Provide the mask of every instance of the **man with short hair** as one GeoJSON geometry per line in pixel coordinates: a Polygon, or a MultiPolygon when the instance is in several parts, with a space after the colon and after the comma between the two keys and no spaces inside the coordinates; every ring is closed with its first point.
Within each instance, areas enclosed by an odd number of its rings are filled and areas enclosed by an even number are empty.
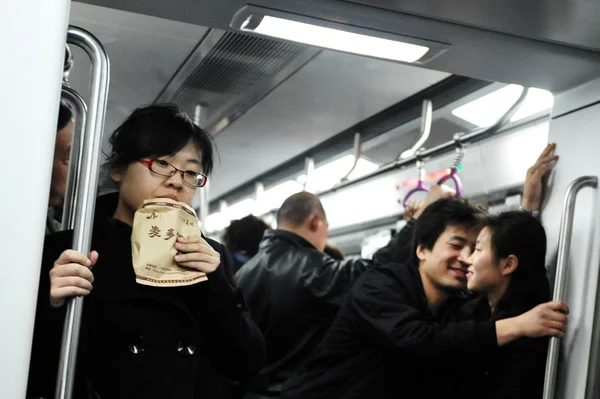
{"type": "Polygon", "coordinates": [[[362,259],[335,260],[323,252],[328,238],[328,224],[325,212],[318,196],[307,192],[300,192],[286,199],[277,213],[277,230],[266,230],[256,256],[250,259],[235,275],[235,282],[243,292],[254,319],[264,334],[268,355],[267,363],[256,380],[251,383],[246,398],[278,397],[283,384],[297,369],[323,337],[334,318],[346,294],[354,282],[366,269],[370,262],[362,259]]]}
{"type": "Polygon", "coordinates": [[[393,263],[378,265],[368,269],[353,286],[328,333],[298,374],[291,378],[285,386],[281,397],[286,399],[347,398],[430,398],[453,397],[452,392],[459,384],[468,384],[468,375],[461,376],[459,372],[493,354],[498,348],[520,337],[565,336],[567,305],[561,302],[549,302],[517,317],[503,320],[448,322],[464,300],[459,293],[466,288],[467,260],[474,248],[479,228],[479,210],[461,199],[447,198],[434,202],[425,209],[415,223],[411,259],[404,264],[393,263]]]}
{"type": "Polygon", "coordinates": [[[54,154],[52,168],[52,173],[49,200],[49,207],[46,228],[46,235],[60,230],[60,217],[57,216],[62,210],[66,190],[69,167],[71,147],[73,136],[74,125],[72,120],[73,114],[67,105],[61,101],[60,105],[54,154]]]}

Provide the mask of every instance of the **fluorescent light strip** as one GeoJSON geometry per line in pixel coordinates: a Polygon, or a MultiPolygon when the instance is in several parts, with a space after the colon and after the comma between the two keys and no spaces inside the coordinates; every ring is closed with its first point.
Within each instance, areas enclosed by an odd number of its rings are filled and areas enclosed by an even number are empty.
{"type": "MultiPolygon", "coordinates": [[[[311,179],[312,180],[311,185],[317,193],[331,188],[343,178],[344,176],[354,163],[354,155],[347,155],[343,157],[319,167],[314,170],[311,179]]],[[[348,180],[353,180],[372,172],[378,168],[378,165],[362,158],[360,158],[353,172],[348,176],[348,180]]],[[[296,180],[301,183],[306,183],[306,176],[303,174],[298,176],[296,180]]]]}
{"type": "MultiPolygon", "coordinates": [[[[500,118],[514,103],[522,92],[522,86],[512,84],[476,99],[453,110],[452,114],[473,124],[479,127],[490,126],[500,118]]],[[[530,89],[528,94],[524,102],[518,111],[513,116],[510,121],[514,122],[538,113],[552,108],[554,101],[553,95],[548,91],[540,89],[530,89]]]]}
{"type": "Polygon", "coordinates": [[[370,36],[291,20],[268,16],[264,16],[255,29],[247,28],[252,17],[248,18],[241,26],[241,31],[250,31],[264,35],[324,48],[385,59],[404,62],[414,62],[420,59],[429,51],[428,47],[424,46],[370,36]]]}

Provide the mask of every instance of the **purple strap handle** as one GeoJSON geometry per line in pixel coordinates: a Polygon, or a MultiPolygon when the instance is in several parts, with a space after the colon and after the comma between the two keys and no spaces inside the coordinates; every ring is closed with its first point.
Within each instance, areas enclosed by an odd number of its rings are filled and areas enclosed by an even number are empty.
{"type": "Polygon", "coordinates": [[[448,174],[440,179],[436,184],[441,185],[449,179],[453,180],[455,184],[456,192],[455,196],[460,197],[462,193],[462,183],[460,178],[457,173],[458,172],[456,167],[452,167],[449,174],[448,174]]]}
{"type": "Polygon", "coordinates": [[[403,201],[403,206],[406,208],[408,204],[409,199],[414,193],[422,191],[427,193],[429,190],[424,184],[423,180],[419,179],[417,186],[410,190],[406,195],[403,201]]]}

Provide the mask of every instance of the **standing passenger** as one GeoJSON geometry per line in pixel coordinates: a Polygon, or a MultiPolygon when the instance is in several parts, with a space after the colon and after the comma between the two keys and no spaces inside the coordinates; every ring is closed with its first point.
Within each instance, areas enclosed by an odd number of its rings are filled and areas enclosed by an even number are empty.
{"type": "Polygon", "coordinates": [[[269,227],[264,221],[253,215],[249,215],[241,219],[232,221],[226,230],[223,238],[225,247],[229,250],[233,259],[233,269],[230,274],[233,275],[252,257],[258,252],[259,245],[265,232],[269,227]]]}
{"type": "MultiPolygon", "coordinates": [[[[550,289],[545,266],[546,248],[546,235],[543,227],[530,213],[539,212],[543,199],[546,178],[558,156],[551,155],[556,147],[550,143],[527,173],[521,208],[522,212],[510,212],[488,218],[478,238],[476,249],[469,259],[468,290],[485,294],[463,306],[461,317],[482,320],[498,320],[517,316],[550,299],[550,289]]],[[[501,348],[491,357],[486,359],[470,373],[470,382],[464,386],[468,392],[463,395],[465,399],[486,397],[492,399],[536,399],[542,397],[546,362],[548,339],[522,338],[501,348]]]]}
{"type": "MultiPolygon", "coordinates": [[[[550,300],[550,290],[545,268],[546,238],[543,226],[532,216],[524,212],[515,211],[487,218],[478,237],[475,250],[467,262],[469,266],[467,276],[469,290],[483,295],[467,304],[460,310],[464,319],[488,320],[500,320],[521,315],[538,305],[550,300]]],[[[544,382],[548,342],[547,338],[522,338],[498,349],[493,355],[484,359],[469,372],[469,382],[463,385],[468,393],[464,395],[465,399],[471,398],[508,399],[542,399],[544,382]]]]}
{"type": "Polygon", "coordinates": [[[328,236],[328,224],[325,212],[318,197],[308,192],[301,192],[288,197],[277,212],[277,230],[266,230],[257,255],[248,261],[235,275],[236,284],[243,290],[254,318],[264,335],[267,348],[267,362],[256,380],[251,383],[247,398],[261,398],[278,397],[283,384],[293,374],[324,335],[340,307],[344,297],[354,282],[367,268],[369,261],[356,259],[342,261],[336,260],[323,252],[328,236]]]}
{"type": "Polygon", "coordinates": [[[344,303],[327,335],[299,373],[286,384],[281,397],[286,399],[387,398],[413,397],[417,392],[420,398],[442,398],[458,384],[468,383],[469,375],[456,376],[456,371],[478,363],[496,353],[498,347],[505,345],[522,336],[535,337],[552,335],[563,336],[566,326],[567,305],[559,301],[545,304],[517,317],[503,320],[473,321],[446,323],[448,315],[454,314],[463,301],[458,294],[466,288],[468,260],[474,246],[479,224],[479,211],[462,200],[447,198],[435,202],[427,207],[416,222],[415,228],[412,260],[405,264],[394,263],[375,266],[366,271],[356,283],[344,303]]]}
{"type": "Polygon", "coordinates": [[[232,259],[220,244],[200,236],[177,240],[175,261],[178,265],[206,273],[209,280],[189,286],[165,288],[137,284],[132,262],[131,239],[134,214],[146,198],[169,198],[190,204],[197,188],[204,185],[213,165],[213,153],[211,137],[174,106],[155,105],[136,110],[111,136],[112,152],[110,164],[112,178],[120,185],[115,198],[105,198],[98,202],[89,257],[70,249],[73,233],[68,231],[49,236],[45,242],[29,391],[32,397],[53,397],[66,300],[77,295],[85,295],[74,397],[190,399],[227,397],[225,377],[240,381],[258,372],[263,365],[265,354],[262,335],[252,320],[240,291],[234,290],[225,277],[223,269],[232,259]]]}

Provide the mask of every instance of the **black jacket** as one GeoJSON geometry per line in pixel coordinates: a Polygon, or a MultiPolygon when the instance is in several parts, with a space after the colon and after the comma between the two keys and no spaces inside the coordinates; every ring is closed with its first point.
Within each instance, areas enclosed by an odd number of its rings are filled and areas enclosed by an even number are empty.
{"type": "Polygon", "coordinates": [[[373,256],[373,264],[378,265],[382,265],[392,263],[405,263],[411,259],[412,257],[417,255],[411,253],[413,242],[413,234],[416,221],[415,219],[410,219],[398,233],[394,235],[387,245],[376,252],[373,256]]]}
{"type": "Polygon", "coordinates": [[[353,283],[365,270],[370,262],[361,259],[338,261],[319,251],[305,239],[293,233],[281,230],[267,230],[259,247],[259,252],[244,265],[235,275],[235,282],[243,291],[254,318],[264,335],[267,348],[267,362],[256,381],[252,384],[251,390],[267,397],[271,395],[278,396],[283,383],[293,374],[324,335],[331,324],[346,294],[353,283]]]}
{"type": "MultiPolygon", "coordinates": [[[[88,384],[103,398],[175,398],[180,399],[225,398],[232,392],[224,377],[240,381],[260,371],[266,356],[262,335],[252,319],[240,291],[233,289],[225,276],[225,266],[232,260],[224,247],[208,239],[209,244],[221,254],[222,264],[216,271],[208,275],[208,281],[185,287],[159,288],[137,284],[131,260],[131,227],[107,215],[112,213],[100,208],[95,219],[91,248],[98,251],[99,259],[93,270],[95,279],[93,292],[85,298],[76,375],[76,399],[85,397],[88,384]]],[[[53,397],[58,356],[66,306],[56,309],[49,306],[49,271],[61,252],[71,247],[72,232],[68,231],[48,236],[45,242],[29,384],[29,396],[53,397]]]]}
{"type": "MultiPolygon", "coordinates": [[[[498,349],[495,353],[478,364],[469,374],[469,383],[464,386],[466,391],[462,397],[466,399],[472,398],[507,399],[542,399],[548,343],[548,338],[521,338],[498,349]]],[[[500,301],[494,314],[492,314],[487,297],[483,296],[468,303],[462,308],[460,317],[481,320],[499,320],[517,316],[550,299],[549,284],[545,275],[539,275],[536,280],[524,285],[512,285],[500,301]]]]}
{"type": "Polygon", "coordinates": [[[450,370],[454,370],[466,364],[474,364],[494,352],[497,347],[497,341],[494,321],[478,322],[472,321],[444,324],[446,315],[454,313],[461,302],[458,298],[449,300],[435,318],[429,311],[418,269],[415,264],[390,264],[371,267],[363,274],[353,287],[325,338],[299,372],[284,387],[281,399],[350,398],[432,398],[448,397],[447,393],[453,384],[465,383],[466,377],[456,382],[446,378],[450,370]]]}

